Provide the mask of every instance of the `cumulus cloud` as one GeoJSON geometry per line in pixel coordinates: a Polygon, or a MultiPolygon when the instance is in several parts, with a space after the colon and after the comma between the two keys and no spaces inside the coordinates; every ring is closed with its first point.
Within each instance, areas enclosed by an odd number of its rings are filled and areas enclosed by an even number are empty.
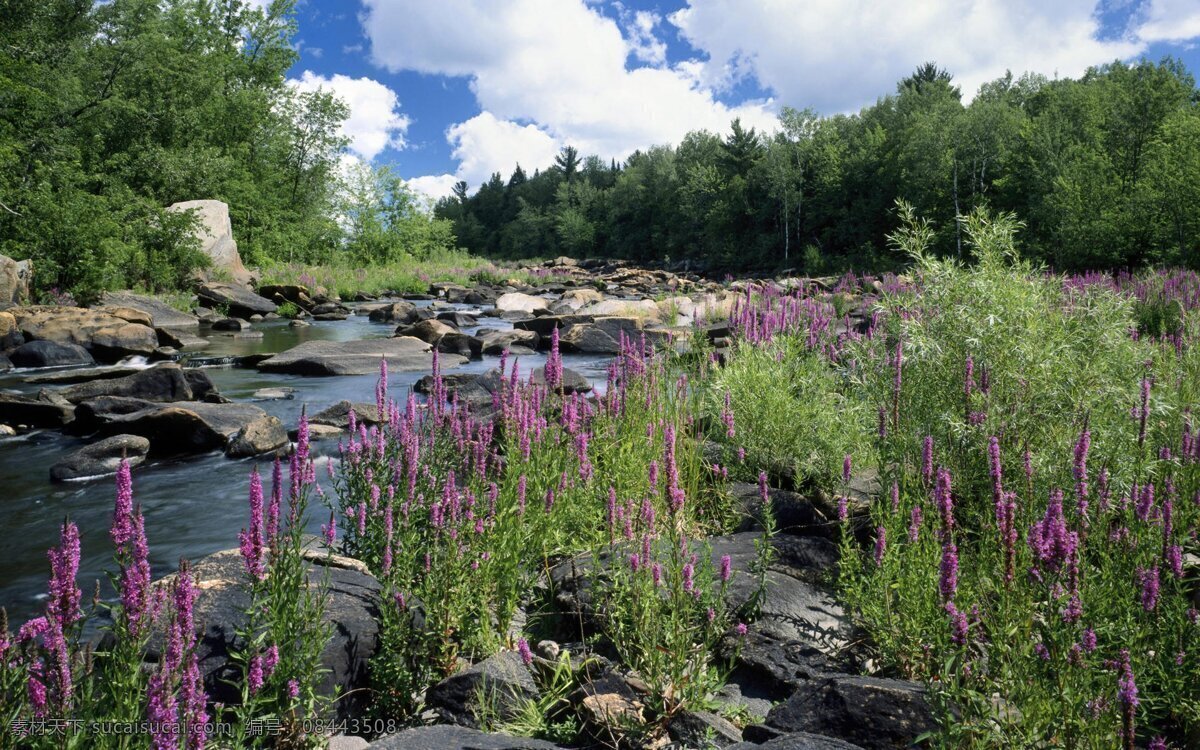
{"type": "MultiPolygon", "coordinates": [[[[787,103],[827,112],[854,111],[894,88],[897,81],[927,60],[951,71],[966,96],[972,96],[980,84],[1003,75],[1006,70],[1039,72],[1049,75],[1076,76],[1092,65],[1137,55],[1146,45],[1140,38],[1101,39],[1095,0],[928,0],[918,3],[891,3],[866,0],[807,0],[803,3],[733,0],[689,0],[688,6],[670,15],[669,20],[693,46],[709,55],[701,73],[703,82],[717,88],[726,87],[749,74],[787,103]]],[[[1197,17],[1195,0],[1155,0],[1155,4],[1180,6],[1161,15],[1170,21],[1186,15],[1185,4],[1197,17]]]]}
{"type": "Polygon", "coordinates": [[[327,90],[346,102],[350,114],[341,126],[342,133],[350,140],[350,151],[369,162],[387,147],[404,148],[405,135],[411,119],[401,113],[398,95],[385,85],[370,78],[353,78],[339,74],[324,76],[305,70],[298,79],[289,80],[289,84],[299,91],[327,90]]]}
{"type": "Polygon", "coordinates": [[[623,26],[583,0],[445,0],[436,4],[415,0],[366,0],[362,18],[374,62],[392,72],[410,70],[424,73],[467,77],[483,113],[449,129],[447,136],[460,163],[459,174],[474,186],[495,170],[507,175],[518,161],[528,169],[547,165],[560,144],[571,144],[584,153],[620,159],[638,148],[677,141],[690,130],[701,128],[724,132],[735,117],[760,128],[775,128],[774,102],[756,101],[728,107],[700,84],[692,67],[666,67],[664,48],[653,33],[659,19],[651,13],[623,13],[623,26]],[[653,66],[636,66],[637,60],[650,61],[653,66]]]}
{"type": "Polygon", "coordinates": [[[1148,42],[1182,42],[1200,37],[1200,5],[1194,0],[1152,0],[1144,13],[1144,21],[1136,30],[1137,37],[1148,42]]]}
{"type": "Polygon", "coordinates": [[[410,188],[432,201],[451,195],[453,187],[460,180],[456,175],[446,173],[438,175],[429,175],[409,179],[405,181],[410,188]]]}

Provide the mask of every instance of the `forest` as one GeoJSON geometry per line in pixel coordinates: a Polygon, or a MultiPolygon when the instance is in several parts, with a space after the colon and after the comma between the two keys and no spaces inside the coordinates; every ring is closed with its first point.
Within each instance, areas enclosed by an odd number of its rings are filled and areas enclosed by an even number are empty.
{"type": "Polygon", "coordinates": [[[564,147],[552,168],[531,175],[518,166],[506,182],[496,173],[472,195],[464,182],[436,207],[437,216],[452,219],[459,243],[474,253],[503,257],[604,256],[637,260],[693,260],[695,267],[726,271],[795,269],[808,273],[893,270],[908,260],[888,247],[887,236],[896,227],[895,202],[901,198],[933,222],[935,253],[959,258],[966,253],[959,218],[980,207],[1017,216],[1024,224],[1025,255],[1062,271],[1200,262],[1200,101],[1194,79],[1181,62],[1167,58],[1161,62],[1114,63],[1091,69],[1079,79],[1008,74],[983,86],[968,102],[948,71],[928,62],[898,83],[895,91],[855,114],[822,115],[809,109],[783,108],[777,133],[761,133],[734,121],[728,134],[692,131],[679,144],[648,147],[618,164],[564,147]]]}
{"type": "Polygon", "coordinates": [[[447,222],[434,222],[416,195],[390,170],[347,158],[347,142],[338,129],[349,113],[345,103],[326,91],[301,92],[287,84],[287,73],[298,57],[293,45],[296,24],[291,0],[274,0],[265,11],[236,0],[115,0],[106,4],[83,0],[0,0],[0,254],[34,261],[37,287],[88,295],[99,290],[134,286],[156,292],[180,288],[203,260],[190,241],[190,217],[163,210],[173,202],[214,197],[229,204],[235,235],[246,263],[260,266],[272,261],[369,263],[454,245],[447,222]]]}

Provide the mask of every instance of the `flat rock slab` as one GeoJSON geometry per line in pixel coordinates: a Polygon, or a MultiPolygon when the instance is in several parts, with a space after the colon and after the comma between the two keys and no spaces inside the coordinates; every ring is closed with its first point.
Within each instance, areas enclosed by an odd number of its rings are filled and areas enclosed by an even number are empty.
{"type": "Polygon", "coordinates": [[[92,355],[102,359],[117,359],[130,354],[151,354],[158,346],[158,339],[153,328],[137,323],[132,323],[103,311],[64,306],[33,306],[9,309],[26,340],[43,340],[66,344],[75,344],[88,350],[92,355]]]}
{"type": "Polygon", "coordinates": [[[561,750],[561,746],[546,741],[495,733],[491,734],[464,727],[443,725],[412,728],[378,740],[367,746],[373,750],[561,750]]]}
{"type": "Polygon", "coordinates": [[[157,402],[191,401],[195,397],[182,368],[175,363],[166,363],[121,377],[99,379],[68,386],[58,391],[57,395],[74,404],[102,396],[119,396],[157,402]]]}
{"type": "Polygon", "coordinates": [[[282,448],[288,444],[288,437],[280,421],[256,406],[242,403],[221,404],[196,402],[185,405],[154,405],[124,414],[108,414],[99,426],[100,434],[135,434],[149,439],[151,453],[162,455],[188,454],[220,449],[231,457],[253,456],[282,448]]]}
{"type": "Polygon", "coordinates": [[[182,312],[155,298],[126,291],[120,292],[107,292],[102,296],[101,302],[104,306],[129,308],[142,311],[150,316],[153,326],[169,328],[194,329],[199,326],[199,319],[195,316],[182,312]]]}
{"type": "MultiPolygon", "coordinates": [[[[432,354],[430,345],[412,337],[390,338],[339,342],[333,341],[308,341],[261,362],[257,365],[261,371],[316,376],[341,375],[365,375],[379,372],[381,358],[387,360],[389,371],[415,371],[432,369],[432,354]]],[[[451,354],[439,354],[440,369],[456,367],[468,361],[465,357],[451,354]]]]}
{"type": "Polygon", "coordinates": [[[226,306],[232,315],[246,317],[257,314],[277,313],[278,307],[274,302],[259,295],[247,287],[223,282],[209,282],[202,285],[197,292],[197,296],[201,303],[213,307],[226,306]]]}

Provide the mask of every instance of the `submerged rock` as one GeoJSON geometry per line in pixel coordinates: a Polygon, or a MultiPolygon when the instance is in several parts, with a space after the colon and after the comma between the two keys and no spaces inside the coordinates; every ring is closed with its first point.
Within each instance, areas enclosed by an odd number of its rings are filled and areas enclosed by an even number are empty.
{"type": "Polygon", "coordinates": [[[149,440],[143,437],[123,434],[110,437],[77,450],[52,466],[50,470],[51,480],[58,482],[103,476],[116,473],[122,459],[127,459],[131,467],[143,464],[150,448],[149,440]]]}
{"type": "MultiPolygon", "coordinates": [[[[339,342],[335,341],[308,341],[258,363],[258,368],[263,371],[307,375],[362,375],[378,373],[381,358],[386,358],[390,372],[432,369],[431,345],[411,337],[389,338],[339,342]]],[[[440,368],[446,369],[461,365],[466,359],[454,354],[440,354],[439,359],[440,368]]]]}

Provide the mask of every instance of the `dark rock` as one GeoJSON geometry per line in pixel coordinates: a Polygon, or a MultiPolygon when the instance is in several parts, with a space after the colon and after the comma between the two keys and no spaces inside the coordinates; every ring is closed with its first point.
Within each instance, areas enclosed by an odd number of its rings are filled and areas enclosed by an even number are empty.
{"type": "Polygon", "coordinates": [[[160,345],[172,347],[180,351],[197,351],[208,347],[212,344],[208,339],[198,336],[191,332],[180,329],[172,329],[161,327],[155,329],[160,345]]]}
{"type": "Polygon", "coordinates": [[[426,319],[410,325],[398,327],[395,332],[395,336],[410,336],[430,344],[435,344],[445,335],[458,332],[456,328],[442,321],[435,319],[426,319]]]}
{"type": "MultiPolygon", "coordinates": [[[[593,390],[593,387],[586,377],[574,370],[565,367],[562,372],[561,384],[557,390],[566,395],[577,393],[587,393],[593,390]]],[[[544,367],[535,369],[529,377],[534,384],[545,385],[544,367]]]]}
{"type": "Polygon", "coordinates": [[[310,290],[306,286],[295,284],[272,284],[268,285],[260,285],[257,290],[259,295],[272,301],[279,305],[290,303],[305,311],[311,311],[316,304],[310,295],[310,290]]]}
{"type": "Polygon", "coordinates": [[[413,303],[406,301],[398,301],[386,305],[372,308],[368,316],[369,320],[373,322],[396,323],[407,323],[412,321],[417,308],[413,303]]]}
{"type": "Polygon", "coordinates": [[[426,694],[426,706],[434,710],[443,722],[479,729],[483,707],[479,702],[481,695],[486,700],[488,709],[493,710],[501,721],[513,720],[520,708],[521,701],[538,698],[540,693],[529,671],[515,651],[502,651],[446,679],[430,688],[426,694]]]}
{"type": "Polygon", "coordinates": [[[67,456],[52,466],[50,470],[51,480],[57,482],[103,476],[115,473],[118,469],[122,459],[127,459],[131,467],[139,465],[144,462],[150,448],[149,441],[142,437],[131,435],[117,435],[84,447],[67,456]]]}
{"type": "Polygon", "coordinates": [[[54,402],[14,395],[0,393],[0,424],[17,425],[26,425],[32,427],[60,427],[72,421],[75,408],[64,402],[54,402]]]}
{"type": "Polygon", "coordinates": [[[277,418],[250,404],[193,403],[186,406],[153,404],[133,412],[120,414],[109,413],[101,416],[98,431],[102,434],[136,434],[150,439],[152,455],[173,455],[197,453],[221,448],[232,457],[255,455],[280,449],[288,445],[287,433],[277,418]]]}
{"type": "Polygon", "coordinates": [[[251,326],[250,322],[241,318],[231,317],[223,318],[212,323],[212,329],[218,331],[238,332],[250,330],[251,326]]]}
{"type": "Polygon", "coordinates": [[[192,368],[184,369],[184,375],[195,400],[212,400],[213,396],[217,395],[217,391],[215,386],[212,382],[207,373],[202,370],[192,368]]]}
{"type": "Polygon", "coordinates": [[[44,340],[35,340],[21,345],[7,355],[15,366],[32,368],[61,366],[90,365],[96,363],[91,354],[80,345],[44,340]]]}
{"type": "MultiPolygon", "coordinates": [[[[445,375],[441,377],[448,400],[456,397],[459,403],[468,406],[475,415],[492,409],[493,404],[493,394],[500,390],[501,386],[499,369],[494,368],[483,374],[466,373],[445,375]]],[[[428,395],[432,391],[433,375],[425,375],[412,386],[415,392],[428,395]]]]}
{"type": "Polygon", "coordinates": [[[14,366],[10,359],[4,354],[0,354],[0,372],[6,372],[14,368],[14,366]]]}
{"type": "MultiPolygon", "coordinates": [[[[386,358],[390,372],[432,369],[432,355],[428,344],[412,337],[399,337],[339,342],[335,341],[309,341],[257,363],[261,371],[308,375],[365,375],[379,372],[381,358],[386,358]]],[[[439,359],[440,367],[445,370],[465,362],[465,358],[450,354],[440,354],[439,359]]]]}
{"type": "MultiPolygon", "coordinates": [[[[726,750],[864,750],[861,746],[853,744],[831,737],[801,732],[781,735],[759,743],[755,741],[744,742],[729,746],[726,750]]],[[[749,726],[745,734],[750,735],[749,726]]],[[[748,741],[752,738],[747,736],[748,741]]]]}
{"type": "Polygon", "coordinates": [[[911,747],[918,735],[938,729],[937,716],[928,701],[925,688],[915,683],[896,680],[843,675],[832,675],[803,684],[785,703],[773,709],[768,717],[768,725],[789,732],[806,732],[834,737],[854,743],[867,750],[886,750],[911,747]]]}
{"type": "Polygon", "coordinates": [[[377,405],[360,402],[352,402],[344,400],[314,414],[309,417],[310,424],[319,424],[338,428],[342,430],[349,429],[349,412],[353,408],[357,424],[375,425],[383,421],[378,409],[377,405]]]}
{"type": "Polygon", "coordinates": [[[184,372],[177,364],[167,362],[123,377],[94,380],[70,386],[57,391],[57,395],[74,404],[104,396],[118,396],[156,402],[190,401],[195,398],[184,372]]]}
{"type": "MultiPolygon", "coordinates": [[[[835,539],[840,524],[836,521],[836,514],[830,517],[825,516],[825,502],[815,503],[799,493],[775,488],[767,488],[778,531],[789,534],[814,535],[835,539]]],[[[744,483],[734,483],[729,487],[742,511],[744,519],[741,529],[746,530],[761,529],[761,497],[759,488],[756,484],[744,483]]]]}
{"type": "Polygon", "coordinates": [[[686,711],[673,716],[667,726],[668,735],[674,741],[687,748],[723,748],[741,741],[742,737],[741,731],[725,718],[708,711],[686,711]]]}
{"type": "Polygon", "coordinates": [[[216,309],[224,307],[234,316],[247,318],[254,314],[264,314],[278,311],[278,306],[272,301],[260,296],[245,286],[221,282],[209,282],[200,286],[196,294],[201,303],[216,309]]]}
{"type": "MultiPolygon", "coordinates": [[[[368,661],[378,647],[378,630],[376,600],[381,586],[357,560],[319,553],[306,556],[310,563],[308,586],[319,587],[327,572],[330,581],[322,621],[332,626],[332,635],[322,652],[321,665],[327,671],[318,687],[318,693],[331,697],[337,687],[343,697],[334,703],[335,718],[344,719],[362,715],[369,694],[368,661]]],[[[228,684],[229,680],[240,681],[241,669],[230,661],[230,654],[246,646],[236,631],[245,627],[250,600],[244,562],[238,549],[214,553],[193,563],[190,569],[200,591],[193,614],[199,633],[197,655],[205,686],[212,701],[235,705],[240,702],[240,692],[228,684]]]]}
{"type": "Polygon", "coordinates": [[[435,345],[438,351],[442,353],[454,354],[475,360],[482,359],[482,350],[483,346],[481,340],[473,336],[457,332],[452,332],[439,337],[435,345]]]}
{"type": "Polygon", "coordinates": [[[500,331],[495,331],[487,329],[480,329],[477,333],[482,343],[482,353],[492,355],[498,355],[507,350],[512,350],[516,347],[536,350],[538,345],[539,337],[535,331],[517,329],[500,331]]]}
{"type": "Polygon", "coordinates": [[[639,319],[630,317],[598,317],[590,322],[570,324],[560,335],[560,347],[566,352],[617,354],[620,350],[620,342],[622,335],[629,339],[637,339],[643,334],[642,323],[639,319]]]}
{"type": "Polygon", "coordinates": [[[476,316],[458,311],[452,310],[441,312],[437,314],[437,319],[447,323],[459,329],[466,327],[474,326],[478,324],[478,320],[476,316]]]}
{"type": "Polygon", "coordinates": [[[153,329],[145,325],[132,323],[103,311],[65,306],[32,306],[8,310],[14,317],[25,340],[42,340],[82,346],[95,357],[106,361],[119,359],[132,354],[149,356],[158,346],[157,337],[153,329]]]}
{"type": "Polygon", "coordinates": [[[565,328],[569,325],[590,322],[593,318],[589,315],[548,315],[540,317],[529,318],[513,321],[513,328],[519,330],[528,330],[537,333],[541,340],[541,348],[549,348],[551,333],[556,328],[565,328]]]}
{"type": "Polygon", "coordinates": [[[495,733],[490,734],[464,727],[444,725],[411,728],[373,742],[368,747],[372,750],[560,750],[560,746],[540,740],[495,733]]]}
{"type": "Polygon", "coordinates": [[[644,706],[642,697],[623,676],[609,668],[594,678],[583,682],[581,686],[567,696],[567,700],[583,723],[583,730],[593,741],[604,746],[619,746],[626,728],[639,726],[645,722],[644,706]]]}
{"type": "Polygon", "coordinates": [[[87,435],[95,432],[112,417],[124,414],[130,414],[145,409],[153,407],[154,403],[138,399],[114,396],[105,396],[86,401],[78,405],[75,409],[75,420],[68,426],[67,431],[79,435],[87,435]]]}

